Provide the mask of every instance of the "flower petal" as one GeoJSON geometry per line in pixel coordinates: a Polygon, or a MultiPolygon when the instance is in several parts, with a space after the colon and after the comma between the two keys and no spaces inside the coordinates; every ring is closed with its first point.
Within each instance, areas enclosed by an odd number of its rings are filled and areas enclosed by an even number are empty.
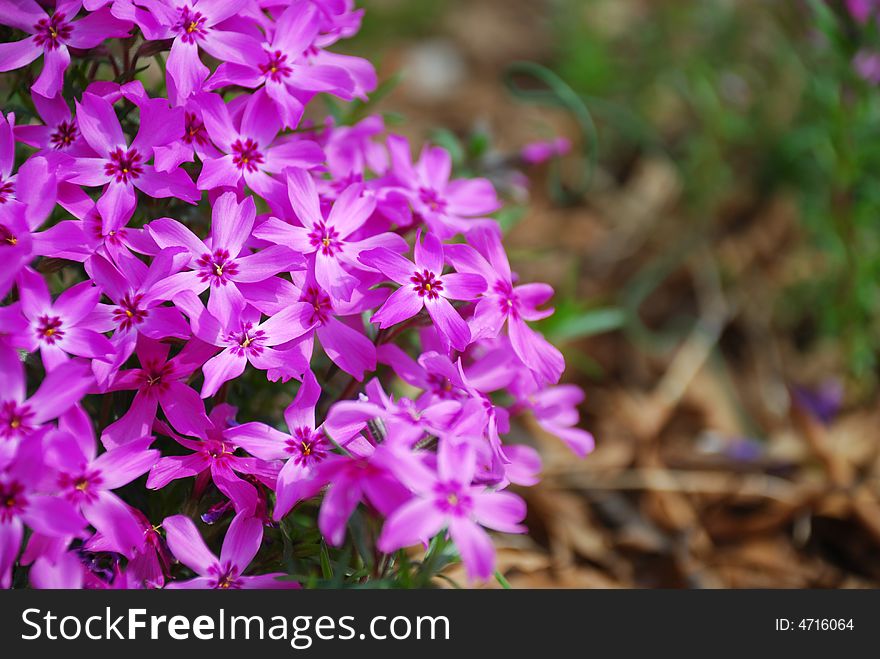
{"type": "MultiPolygon", "coordinates": [[[[380,328],[386,328],[408,319],[417,314],[423,308],[423,299],[417,295],[411,286],[402,286],[389,297],[378,311],[371,317],[370,322],[378,324],[380,328]]],[[[450,304],[449,309],[452,314],[457,316],[450,304]]],[[[443,298],[438,298],[444,302],[449,305],[443,298]]]]}
{"type": "Polygon", "coordinates": [[[447,300],[441,296],[437,298],[425,300],[426,309],[440,332],[445,335],[456,350],[463,351],[471,341],[471,333],[467,324],[447,300]]]}
{"type": "Polygon", "coordinates": [[[181,515],[175,515],[164,519],[162,525],[165,530],[168,546],[175,558],[198,574],[204,576],[208,574],[209,568],[217,564],[217,559],[209,550],[192,520],[188,517],[181,515]]]}
{"type": "Polygon", "coordinates": [[[230,524],[223,542],[220,557],[221,564],[229,563],[237,567],[241,573],[251,562],[259,549],[262,541],[263,531],[262,523],[256,518],[240,513],[235,516],[230,524]]]}

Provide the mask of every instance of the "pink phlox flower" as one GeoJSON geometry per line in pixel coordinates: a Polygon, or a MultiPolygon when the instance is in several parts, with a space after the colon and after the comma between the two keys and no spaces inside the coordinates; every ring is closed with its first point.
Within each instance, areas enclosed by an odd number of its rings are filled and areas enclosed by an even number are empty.
{"type": "Polygon", "coordinates": [[[183,248],[168,248],[157,255],[149,266],[134,257],[120,260],[121,269],[100,255],[92,256],[85,264],[86,271],[101,288],[112,304],[99,303],[97,311],[105,316],[105,324],[100,328],[104,331],[114,331],[111,341],[117,356],[112,363],[105,366],[99,362],[93,366],[97,369],[103,369],[102,373],[95,372],[101,385],[108,383],[133,352],[139,335],[156,340],[169,338],[186,339],[190,336],[189,326],[179,310],[171,306],[163,306],[161,301],[151,295],[152,288],[159,282],[180,270],[189,260],[188,252],[183,248]]]}
{"type": "Polygon", "coordinates": [[[52,538],[69,538],[80,535],[87,524],[70,501],[55,495],[46,483],[52,479],[44,458],[43,436],[45,431],[39,431],[19,444],[10,459],[0,463],[0,501],[4,502],[0,510],[0,588],[9,588],[11,581],[11,569],[18,556],[26,526],[38,534],[52,538]]]}
{"type": "Polygon", "coordinates": [[[377,378],[367,384],[365,393],[356,400],[346,400],[335,403],[328,413],[328,424],[333,430],[334,438],[341,427],[350,438],[352,432],[364,431],[371,444],[389,442],[410,447],[426,437],[446,433],[459,416],[463,403],[454,399],[420,399],[416,401],[403,397],[396,399],[386,393],[377,378]]]}
{"type": "Polygon", "coordinates": [[[411,318],[425,308],[439,330],[456,350],[463,351],[471,341],[471,333],[467,324],[448,300],[475,300],[486,288],[486,281],[483,276],[472,273],[443,273],[446,261],[442,244],[436,235],[429,233],[422,239],[419,231],[414,250],[414,263],[385,247],[381,247],[363,252],[360,256],[361,263],[378,270],[400,286],[370,319],[381,328],[386,328],[411,318]]]}
{"type": "Polygon", "coordinates": [[[528,144],[521,149],[520,153],[520,157],[526,164],[533,165],[537,165],[545,162],[553,158],[562,156],[568,153],[571,149],[571,141],[561,136],[551,140],[536,141],[528,144]]]}
{"type": "Polygon", "coordinates": [[[268,370],[281,364],[284,354],[273,347],[288,342],[308,332],[313,326],[310,319],[313,311],[306,303],[296,303],[261,322],[261,311],[250,305],[242,306],[223,323],[205,308],[192,291],[184,291],[175,295],[174,302],[189,317],[193,333],[202,340],[222,349],[220,353],[206,362],[202,368],[205,377],[201,393],[202,398],[213,396],[222,384],[240,375],[248,363],[260,370],[268,370]]]}
{"type": "Polygon", "coordinates": [[[226,61],[243,63],[258,61],[262,53],[258,41],[252,36],[236,30],[236,16],[250,4],[250,0],[134,0],[136,10],[135,19],[147,40],[173,39],[166,65],[168,87],[170,96],[182,101],[199,91],[210,72],[198,56],[200,49],[222,62],[226,61]]]}
{"type": "Polygon", "coordinates": [[[444,148],[425,145],[417,162],[412,161],[409,142],[403,137],[392,135],[387,139],[392,165],[392,173],[397,185],[406,193],[414,211],[440,239],[445,240],[459,233],[467,234],[476,227],[485,227],[498,232],[498,224],[493,220],[480,217],[498,210],[500,206],[494,187],[486,178],[474,178],[450,180],[452,167],[450,154],[444,148]]]}
{"type": "Polygon", "coordinates": [[[109,449],[119,446],[150,433],[160,405],[170,423],[183,434],[195,434],[209,423],[197,392],[186,384],[186,380],[216,352],[217,348],[196,338],[190,339],[174,357],[169,359],[170,345],[139,335],[135,350],[141,368],[120,371],[112,380],[108,391],[133,390],[137,391],[131,405],[124,415],[105,428],[101,438],[103,445],[109,449]]]}
{"type": "MultiPolygon", "coordinates": [[[[189,433],[198,439],[185,438],[179,435],[163,422],[158,421],[153,425],[156,432],[170,437],[192,453],[181,456],[163,456],[151,470],[147,483],[148,489],[161,489],[175,479],[197,477],[193,496],[198,499],[211,481],[232,502],[237,512],[245,511],[254,515],[260,500],[255,486],[237,474],[242,473],[269,488],[274,488],[280,466],[252,457],[237,455],[238,447],[225,434],[232,425],[227,417],[231,408],[227,405],[218,405],[212,411],[207,424],[189,433]]],[[[198,417],[205,416],[203,407],[198,417]]]]}
{"type": "Polygon", "coordinates": [[[61,94],[48,98],[35,93],[32,98],[38,115],[44,124],[19,125],[15,127],[15,136],[17,140],[39,150],[38,154],[49,159],[64,155],[74,157],[95,155],[93,150],[83,138],[76,121],[67,103],[61,94]]]}
{"type": "Polygon", "coordinates": [[[300,587],[295,581],[278,579],[285,573],[272,573],[255,576],[242,575],[259,551],[263,535],[262,523],[253,517],[240,512],[231,522],[223,542],[219,558],[210,551],[192,520],[182,515],[176,515],[166,518],[163,522],[169,548],[176,558],[198,575],[195,579],[167,583],[166,588],[205,589],[295,589],[300,587]]]}
{"type": "Polygon", "coordinates": [[[165,99],[157,98],[148,100],[140,107],[140,126],[137,134],[129,146],[110,100],[87,91],[76,105],[77,120],[84,139],[98,156],[74,158],[70,164],[62,166],[62,171],[71,183],[88,187],[105,186],[97,205],[102,217],[111,218],[119,215],[128,216],[136,204],[135,188],[154,198],[175,197],[194,204],[199,198],[198,190],[184,170],[158,171],[152,163],[153,148],[177,139],[183,131],[184,115],[182,108],[169,108],[165,99]]]}
{"type": "Polygon", "coordinates": [[[201,107],[202,119],[212,142],[219,150],[218,157],[205,158],[197,183],[199,189],[231,188],[241,191],[244,185],[271,203],[284,208],[287,204],[284,184],[272,175],[279,175],[288,167],[308,168],[320,164],[324,159],[323,152],[316,143],[294,137],[277,138],[282,124],[266,91],[261,89],[248,97],[242,98],[241,111],[235,122],[232,112],[236,106],[226,104],[218,94],[202,93],[196,98],[201,107]]]}
{"type": "MultiPolygon", "coordinates": [[[[286,433],[262,423],[250,422],[229,429],[225,436],[250,454],[267,461],[282,460],[286,461],[279,474],[275,489],[277,497],[274,516],[277,520],[286,515],[296,502],[307,497],[303,496],[302,487],[311,480],[315,467],[334,454],[335,444],[327,437],[323,425],[316,425],[315,408],[322,390],[310,370],[305,375],[294,400],[284,411],[284,418],[288,429],[286,433]]],[[[350,437],[334,437],[334,441],[345,442],[350,437]]]]}
{"type": "MultiPolygon", "coordinates": [[[[124,588],[145,588],[149,589],[162,588],[169,573],[173,559],[159,530],[160,526],[152,524],[140,510],[133,508],[131,510],[137,520],[144,537],[144,547],[129,561],[124,573],[116,572],[112,574],[112,586],[124,588]]],[[[110,540],[98,531],[82,545],[83,552],[99,554],[115,551],[110,544],[110,540]]],[[[98,582],[104,587],[105,582],[98,582]]]]}
{"type": "Polygon", "coordinates": [[[391,514],[385,522],[377,545],[382,551],[389,552],[418,543],[427,543],[434,535],[446,529],[458,548],[469,578],[473,580],[484,580],[490,577],[494,568],[495,552],[491,539],[482,526],[507,533],[521,533],[526,530],[520,523],[526,515],[525,502],[515,494],[472,485],[476,467],[476,454],[469,444],[441,441],[437,454],[436,472],[413,458],[404,463],[398,460],[391,463],[396,474],[412,489],[416,496],[391,514]]]}
{"type": "Polygon", "coordinates": [[[289,7],[275,20],[273,35],[262,45],[263,51],[260,57],[241,63],[229,61],[221,63],[214,75],[205,86],[206,90],[235,85],[252,89],[263,87],[275,106],[284,127],[295,128],[302,117],[304,102],[296,96],[298,92],[306,92],[305,102],[315,93],[330,93],[346,100],[352,100],[355,83],[345,68],[326,64],[314,64],[306,59],[305,55],[311,50],[319,29],[319,18],[313,6],[300,3],[289,7]]]}
{"type": "Polygon", "coordinates": [[[292,274],[295,283],[278,278],[253,286],[245,285],[243,292],[251,304],[267,315],[273,315],[296,303],[302,303],[311,306],[308,321],[312,329],[290,342],[277,346],[277,350],[285,352],[284,363],[268,371],[268,379],[286,381],[291,378],[300,379],[311,361],[316,337],[328,358],[341,369],[361,381],[366,373],[374,371],[376,367],[376,347],[364,332],[363,313],[379,305],[387,295],[387,289],[355,289],[348,303],[333,298],[324,291],[310,273],[297,272],[292,274]]]}
{"type": "Polygon", "coordinates": [[[27,65],[43,55],[44,61],[41,73],[31,88],[34,93],[50,98],[55,96],[62,90],[64,74],[70,62],[68,46],[78,49],[90,49],[99,45],[108,38],[126,38],[132,26],[131,22],[118,20],[107,8],[90,13],[77,21],[76,17],[81,3],[77,0],[60,1],[50,16],[35,0],[0,0],[0,23],[27,32],[30,36],[20,41],[0,44],[0,71],[11,71],[27,65]]]}
{"type": "Polygon", "coordinates": [[[498,336],[506,321],[511,346],[518,357],[543,382],[550,384],[558,382],[565,367],[562,353],[527,325],[525,321],[535,321],[551,316],[553,308],[539,309],[553,295],[553,289],[547,284],[533,283],[516,286],[507,258],[496,232],[477,230],[470,235],[471,245],[449,245],[446,250],[450,261],[458,271],[476,273],[485,278],[489,285],[477,304],[469,324],[474,338],[493,338],[498,336]]]}
{"type": "Polygon", "coordinates": [[[335,201],[325,218],[314,179],[308,172],[292,169],[287,171],[287,180],[289,200],[302,226],[296,226],[274,217],[257,226],[255,236],[282,245],[288,245],[306,255],[311,255],[310,264],[315,280],[333,299],[348,302],[359,283],[357,272],[371,267],[358,260],[359,255],[366,250],[381,248],[397,255],[393,250],[402,251],[407,247],[405,241],[398,235],[388,232],[359,239],[353,235],[369,218],[375,207],[375,198],[361,194],[364,186],[357,184],[346,188],[335,201]]]}
{"type": "Polygon", "coordinates": [[[195,154],[202,161],[219,158],[222,154],[212,145],[202,114],[201,106],[196,97],[190,97],[183,106],[184,112],[184,123],[183,132],[178,139],[167,144],[154,147],[155,164],[158,171],[172,171],[185,162],[193,162],[195,154]]]}
{"type": "Polygon", "coordinates": [[[159,451],[148,448],[155,439],[150,436],[142,437],[97,455],[97,444],[90,419],[79,407],[73,407],[61,417],[58,431],[50,432],[46,439],[46,461],[57,473],[56,484],[59,496],[72,503],[88,522],[104,536],[113,550],[130,558],[145,549],[145,536],[138,519],[128,505],[112,491],[125,485],[147,472],[160,457],[159,451]]]}
{"type": "Polygon", "coordinates": [[[250,238],[256,215],[254,200],[249,196],[238,203],[235,193],[227,192],[218,197],[212,206],[211,234],[204,242],[178,221],[168,218],[161,218],[146,225],[147,232],[160,249],[182,247],[187,250],[189,257],[186,271],[170,275],[153,286],[150,297],[159,300],[172,300],[179,292],[186,291],[198,294],[209,288],[208,310],[225,325],[247,302],[237,284],[262,282],[280,272],[294,269],[303,266],[303,257],[286,245],[274,245],[250,254],[245,248],[245,244],[250,238]]]}
{"type": "Polygon", "coordinates": [[[93,328],[97,326],[93,314],[102,291],[90,281],[81,282],[64,291],[53,301],[43,277],[27,267],[18,276],[18,289],[24,315],[29,320],[28,337],[28,351],[39,350],[45,368],[49,372],[66,361],[70,355],[111,362],[114,357],[114,346],[108,339],[93,328]]]}
{"type": "Polygon", "coordinates": [[[82,561],[77,553],[70,551],[65,551],[56,559],[46,556],[41,556],[34,561],[28,573],[28,579],[30,586],[37,589],[60,590],[77,590],[83,588],[86,580],[86,573],[82,561]]]}
{"type": "Polygon", "coordinates": [[[584,429],[577,427],[580,417],[577,407],[584,399],[584,391],[575,385],[567,384],[551,387],[540,387],[529,374],[521,374],[509,389],[517,397],[519,410],[530,409],[536,422],[548,433],[561,439],[578,457],[583,457],[593,450],[595,443],[593,435],[584,429]]]}
{"type": "Polygon", "coordinates": [[[30,398],[26,397],[24,369],[16,354],[3,349],[0,354],[4,385],[0,392],[0,469],[4,468],[14,456],[19,443],[39,431],[45,423],[57,418],[78,402],[94,384],[94,379],[87,364],[80,361],[70,361],[60,365],[45,377],[37,390],[30,398]]]}

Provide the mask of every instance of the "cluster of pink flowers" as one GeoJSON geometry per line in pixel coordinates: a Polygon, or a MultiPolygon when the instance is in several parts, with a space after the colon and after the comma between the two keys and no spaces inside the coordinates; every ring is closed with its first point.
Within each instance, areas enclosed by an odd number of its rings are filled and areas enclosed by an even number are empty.
{"type": "Polygon", "coordinates": [[[21,40],[0,45],[0,70],[37,76],[30,89],[35,116],[23,124],[12,112],[0,114],[0,374],[0,586],[10,587],[15,570],[36,587],[296,587],[283,573],[242,576],[262,548],[264,531],[308,499],[322,497],[317,525],[327,545],[344,544],[348,520],[359,504],[383,524],[375,545],[386,554],[448,533],[472,579],[485,579],[494,571],[494,549],[486,530],[521,533],[526,506],[507,486],[535,484],[541,463],[534,448],[504,441],[512,415],[527,413],[581,457],[592,449],[592,437],[578,426],[579,388],[560,384],[563,356],[527,323],[549,316],[550,286],[518,283],[501,243],[496,192],[489,180],[453,178],[449,152],[429,145],[414,159],[407,139],[387,134],[378,115],[349,126],[303,119],[305,107],[319,94],[362,100],[377,86],[374,68],[362,59],[332,52],[333,43],[358,31],[361,15],[350,0],[67,0],[47,8],[33,0],[0,0],[0,23],[22,33],[21,40]],[[275,401],[287,397],[283,428],[268,425],[227,403],[238,385],[262,378],[275,401]],[[173,503],[173,510],[207,510],[210,493],[225,500],[195,519],[179,514],[151,520],[146,502],[179,478],[191,482],[191,493],[173,503]],[[139,56],[167,52],[164,96],[151,93],[135,75],[139,56]],[[218,558],[201,538],[207,524],[232,517],[218,558]],[[98,73],[70,95],[72,60],[98,73]],[[114,82],[99,79],[122,49],[128,66],[114,82]]]}

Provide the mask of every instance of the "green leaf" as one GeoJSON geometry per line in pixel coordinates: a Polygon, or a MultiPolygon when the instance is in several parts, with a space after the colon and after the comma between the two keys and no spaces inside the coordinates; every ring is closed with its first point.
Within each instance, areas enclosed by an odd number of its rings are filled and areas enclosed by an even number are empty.
{"type": "Polygon", "coordinates": [[[321,544],[320,559],[320,564],[323,578],[327,580],[333,579],[333,571],[331,566],[330,559],[326,544],[322,540],[321,544]]]}
{"type": "Polygon", "coordinates": [[[578,309],[574,304],[564,301],[553,316],[542,325],[542,329],[553,343],[577,340],[618,329],[626,323],[627,317],[626,312],[618,308],[601,308],[586,310],[578,309]]]}

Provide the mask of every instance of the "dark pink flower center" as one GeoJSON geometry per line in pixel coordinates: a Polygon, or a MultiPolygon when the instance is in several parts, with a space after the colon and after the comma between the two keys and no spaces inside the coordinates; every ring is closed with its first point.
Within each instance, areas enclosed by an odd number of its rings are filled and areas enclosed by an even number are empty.
{"type": "Polygon", "coordinates": [[[276,82],[281,82],[283,78],[291,76],[292,69],[287,63],[287,55],[276,49],[274,52],[266,52],[267,61],[259,65],[260,71],[269,78],[276,82]]]}
{"type": "Polygon", "coordinates": [[[49,345],[53,345],[62,339],[65,333],[62,327],[62,321],[60,317],[44,315],[38,318],[36,333],[39,338],[49,345]]]}
{"type": "Polygon", "coordinates": [[[419,188],[419,195],[420,201],[432,211],[437,212],[443,212],[446,207],[446,201],[440,197],[436,191],[428,188],[419,188]]]}
{"type": "Polygon", "coordinates": [[[93,470],[77,474],[60,473],[58,481],[60,488],[66,491],[67,498],[77,503],[92,502],[97,500],[97,495],[103,480],[99,471],[93,470]]]}
{"type": "Polygon", "coordinates": [[[493,289],[498,298],[498,303],[502,313],[511,315],[515,317],[518,315],[519,299],[512,286],[509,282],[500,280],[495,283],[493,289]]]}
{"type": "Polygon", "coordinates": [[[310,323],[318,323],[322,325],[328,321],[332,312],[332,303],[329,297],[322,290],[315,286],[310,286],[304,292],[300,300],[313,306],[313,312],[310,318],[310,323]]]}
{"type": "Polygon", "coordinates": [[[14,183],[11,181],[4,181],[0,178],[0,204],[5,203],[13,198],[14,188],[14,183]]]}
{"type": "Polygon", "coordinates": [[[55,131],[50,134],[49,140],[55,150],[60,150],[65,149],[71,146],[78,136],[78,131],[75,121],[63,121],[57,125],[55,131]]]}
{"type": "Polygon", "coordinates": [[[327,227],[322,223],[316,225],[308,235],[311,245],[327,256],[332,256],[341,249],[343,242],[340,240],[338,231],[332,227],[327,227]]]}
{"type": "Polygon", "coordinates": [[[216,581],[212,582],[212,587],[216,589],[239,589],[242,587],[238,568],[227,561],[222,566],[216,565],[209,568],[209,573],[216,576],[216,581]]]}
{"type": "Polygon", "coordinates": [[[27,503],[27,500],[24,494],[24,486],[17,482],[13,481],[6,483],[0,483],[0,523],[9,523],[15,518],[21,515],[27,503]]]}
{"type": "Polygon", "coordinates": [[[224,461],[228,458],[233,456],[235,449],[235,447],[221,440],[211,439],[204,440],[204,445],[202,449],[203,454],[215,460],[220,460],[224,461]]]}
{"type": "Polygon", "coordinates": [[[193,112],[186,112],[185,117],[185,131],[183,137],[183,141],[188,144],[196,143],[203,146],[208,143],[205,127],[203,122],[193,112]]]}
{"type": "Polygon", "coordinates": [[[285,449],[295,463],[299,465],[318,463],[327,457],[330,447],[322,431],[304,427],[298,427],[293,429],[291,438],[287,440],[285,449]]]}
{"type": "Polygon", "coordinates": [[[142,323],[148,314],[147,310],[140,308],[140,303],[143,298],[143,294],[136,294],[132,296],[129,292],[119,301],[119,305],[113,310],[113,318],[118,323],[120,330],[128,330],[135,325],[142,323]]]}
{"type": "Polygon", "coordinates": [[[240,331],[229,333],[226,337],[226,341],[231,347],[231,352],[237,356],[254,356],[263,353],[263,343],[266,338],[265,332],[261,330],[254,330],[254,323],[246,322],[242,324],[240,331]]]}
{"type": "Polygon", "coordinates": [[[132,148],[124,152],[122,148],[118,147],[109,154],[109,160],[105,162],[104,169],[106,174],[114,178],[117,183],[127,183],[132,180],[136,179],[143,173],[142,156],[137,150],[132,148]]]}
{"type": "Polygon", "coordinates": [[[456,516],[466,516],[471,510],[473,506],[473,500],[464,488],[459,483],[452,481],[439,483],[434,487],[435,499],[435,506],[444,513],[456,516]]]}
{"type": "Polygon", "coordinates": [[[48,50],[53,50],[58,48],[60,44],[67,40],[71,35],[73,30],[73,26],[65,21],[65,14],[56,12],[53,16],[40,19],[33,27],[34,31],[34,42],[38,45],[48,50]]]}
{"type": "Polygon", "coordinates": [[[126,230],[123,228],[117,230],[112,229],[105,234],[102,226],[100,222],[99,222],[94,225],[93,231],[93,235],[98,239],[117,246],[122,244],[122,240],[127,234],[126,230]]]}
{"type": "Polygon", "coordinates": [[[415,290],[420,297],[427,297],[430,299],[437,299],[443,288],[442,280],[433,273],[425,269],[421,272],[415,272],[411,278],[415,290]]]}
{"type": "Polygon", "coordinates": [[[138,371],[136,379],[140,391],[150,394],[158,394],[168,389],[172,367],[169,364],[162,362],[157,363],[145,364],[143,368],[138,371]]]}
{"type": "Polygon", "coordinates": [[[13,247],[17,245],[18,239],[6,225],[0,224],[0,247],[7,246],[7,247],[12,246],[13,247]]]}
{"type": "Polygon", "coordinates": [[[254,172],[258,170],[258,166],[264,162],[264,157],[258,148],[258,144],[249,137],[243,142],[239,139],[234,142],[231,146],[233,154],[233,163],[240,169],[246,169],[247,171],[254,172]]]}
{"type": "Polygon", "coordinates": [[[437,373],[429,373],[427,377],[428,382],[431,392],[439,398],[446,399],[455,398],[456,396],[453,383],[446,377],[437,373]]]}
{"type": "Polygon", "coordinates": [[[191,10],[189,7],[183,7],[178,9],[178,22],[173,26],[180,36],[183,42],[192,44],[206,35],[208,27],[205,24],[205,18],[200,12],[191,10]]]}
{"type": "Polygon", "coordinates": [[[0,437],[7,439],[13,437],[24,436],[34,429],[31,423],[32,418],[34,414],[27,405],[21,406],[13,401],[5,401],[0,406],[0,437]]]}
{"type": "Polygon", "coordinates": [[[225,285],[230,278],[238,273],[238,265],[230,257],[228,250],[218,248],[212,253],[207,253],[202,256],[196,261],[200,268],[199,277],[204,283],[206,281],[215,286],[225,285]]]}

